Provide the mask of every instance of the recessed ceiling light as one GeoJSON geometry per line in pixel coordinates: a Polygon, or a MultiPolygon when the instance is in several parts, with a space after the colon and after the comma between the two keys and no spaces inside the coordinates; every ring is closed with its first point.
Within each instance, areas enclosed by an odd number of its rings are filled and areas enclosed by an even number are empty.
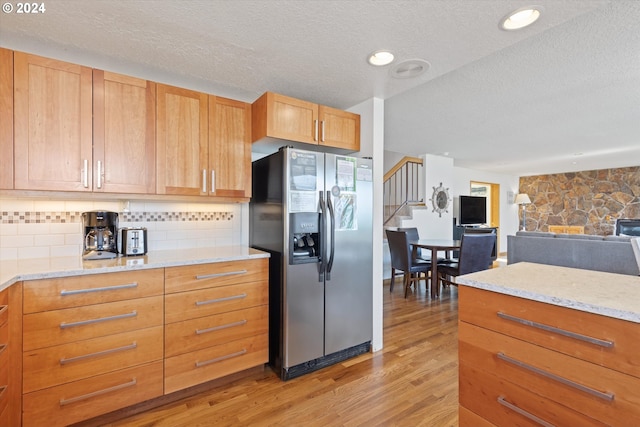
{"type": "Polygon", "coordinates": [[[393,66],[389,71],[392,77],[401,79],[417,77],[418,76],[425,73],[430,67],[429,62],[421,59],[411,59],[399,63],[393,66]]]}
{"type": "Polygon", "coordinates": [[[394,56],[391,52],[387,51],[381,51],[383,50],[374,52],[369,56],[368,61],[371,65],[378,66],[382,66],[390,64],[394,60],[394,56]]]}
{"type": "Polygon", "coordinates": [[[500,28],[506,30],[517,30],[533,24],[540,16],[542,8],[539,6],[530,6],[518,9],[505,16],[500,22],[500,28]]]}

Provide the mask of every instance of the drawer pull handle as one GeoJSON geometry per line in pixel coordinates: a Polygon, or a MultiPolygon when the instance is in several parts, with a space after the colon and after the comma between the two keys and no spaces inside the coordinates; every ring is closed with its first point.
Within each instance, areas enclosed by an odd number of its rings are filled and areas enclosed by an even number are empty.
{"type": "Polygon", "coordinates": [[[107,321],[118,320],[127,318],[136,317],[138,312],[135,310],[130,313],[121,314],[117,315],[100,318],[94,319],[90,319],[76,322],[68,323],[60,323],[60,329],[64,329],[72,327],[81,326],[103,322],[107,321]]]}
{"type": "Polygon", "coordinates": [[[117,290],[132,288],[138,287],[138,283],[128,283],[130,284],[117,285],[113,286],[93,288],[86,289],[70,290],[68,291],[63,289],[60,293],[61,296],[66,296],[80,294],[97,292],[117,290]]]}
{"type": "Polygon", "coordinates": [[[133,378],[131,381],[105,389],[93,392],[83,395],[66,399],[60,399],[59,404],[61,406],[63,406],[87,399],[105,394],[123,389],[129,387],[133,386],[137,384],[136,378],[133,378]]]}
{"type": "Polygon", "coordinates": [[[8,305],[4,305],[0,306],[0,315],[1,315],[8,309],[8,305]]]}
{"type": "Polygon", "coordinates": [[[241,326],[247,323],[247,320],[242,320],[240,321],[239,321],[223,325],[208,328],[204,329],[196,329],[194,334],[198,335],[216,331],[233,327],[237,326],[241,326]]]}
{"type": "Polygon", "coordinates": [[[217,273],[202,275],[197,275],[195,279],[199,280],[229,276],[242,274],[246,274],[248,272],[245,268],[244,270],[234,271],[231,272],[217,273]]]}
{"type": "Polygon", "coordinates": [[[60,365],[64,365],[70,363],[80,361],[89,358],[103,356],[109,354],[133,349],[137,348],[137,342],[132,342],[134,343],[128,345],[116,348],[104,350],[104,351],[97,352],[79,356],[68,358],[63,358],[59,360],[60,365]]]}
{"type": "Polygon", "coordinates": [[[497,357],[504,361],[545,377],[589,394],[609,402],[613,402],[615,394],[611,393],[602,392],[575,382],[547,371],[541,369],[505,355],[504,353],[498,353],[497,357]]]}
{"type": "Polygon", "coordinates": [[[555,427],[553,424],[549,423],[534,415],[514,405],[507,401],[501,395],[497,399],[498,403],[527,418],[530,420],[535,422],[545,427],[555,427]]]}
{"type": "Polygon", "coordinates": [[[0,346],[0,354],[2,354],[4,352],[8,345],[7,344],[3,344],[1,345],[0,346]]]}
{"type": "Polygon", "coordinates": [[[8,385],[5,385],[0,387],[0,399],[2,399],[3,395],[7,389],[8,387],[8,385]]]}
{"type": "Polygon", "coordinates": [[[195,304],[197,306],[205,305],[215,303],[229,301],[233,300],[246,298],[247,294],[245,293],[241,293],[243,294],[232,296],[215,299],[203,301],[196,301],[195,304]]]}
{"type": "Polygon", "coordinates": [[[195,365],[196,368],[202,367],[211,364],[229,359],[243,355],[247,353],[247,349],[242,349],[241,351],[233,353],[223,356],[205,361],[201,362],[196,362],[195,365]]]}
{"type": "Polygon", "coordinates": [[[564,336],[593,344],[607,348],[611,348],[614,346],[614,342],[599,339],[577,333],[554,327],[529,320],[513,316],[498,311],[497,315],[501,318],[519,323],[524,325],[559,334],[564,336]]]}

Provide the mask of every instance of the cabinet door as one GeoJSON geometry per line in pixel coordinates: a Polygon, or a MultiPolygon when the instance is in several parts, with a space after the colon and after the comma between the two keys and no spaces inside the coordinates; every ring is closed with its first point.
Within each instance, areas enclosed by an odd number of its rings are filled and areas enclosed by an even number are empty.
{"type": "Polygon", "coordinates": [[[251,104],[219,97],[209,96],[209,162],[211,173],[210,193],[216,196],[238,198],[247,198],[251,196],[251,104]]]}
{"type": "Polygon", "coordinates": [[[15,188],[30,190],[90,191],[92,187],[92,177],[90,171],[92,160],[92,72],[90,68],[32,55],[14,52],[14,112],[15,188]]]}
{"type": "Polygon", "coordinates": [[[94,126],[93,130],[94,152],[93,167],[94,175],[93,190],[118,193],[138,193],[155,194],[155,158],[155,122],[156,118],[155,91],[155,83],[148,81],[94,69],[93,74],[94,126]]]}
{"type": "Polygon", "coordinates": [[[202,93],[165,85],[157,84],[157,194],[192,195],[206,195],[208,191],[208,95],[202,93]]]}
{"type": "Polygon", "coordinates": [[[252,137],[254,141],[265,137],[269,137],[313,144],[317,144],[319,127],[318,118],[318,105],[313,103],[273,93],[267,92],[252,105],[253,127],[253,133],[252,137]]]}
{"type": "Polygon", "coordinates": [[[13,95],[13,51],[6,49],[0,48],[0,158],[3,159],[0,171],[0,189],[13,189],[13,95]]]}
{"type": "Polygon", "coordinates": [[[324,106],[319,106],[320,130],[320,145],[355,151],[360,151],[360,115],[324,106]]]}

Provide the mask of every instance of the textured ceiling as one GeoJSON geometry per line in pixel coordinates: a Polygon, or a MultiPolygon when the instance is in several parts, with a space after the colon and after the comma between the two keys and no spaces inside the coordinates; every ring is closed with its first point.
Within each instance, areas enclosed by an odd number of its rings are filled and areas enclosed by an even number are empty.
{"type": "Polygon", "coordinates": [[[0,13],[0,46],[48,56],[252,102],[266,90],[345,109],[373,97],[385,98],[385,149],[411,155],[431,154],[452,156],[456,166],[521,175],[640,165],[640,0],[539,0],[544,9],[541,19],[530,27],[514,33],[498,30],[498,21],[507,13],[530,2],[517,0],[290,0],[182,1],[164,0],[48,0],[45,13],[24,15],[0,13]],[[373,68],[364,61],[370,52],[384,48],[394,51],[397,62],[417,58],[427,60],[432,65],[424,75],[411,79],[390,78],[389,67],[373,68]]]}

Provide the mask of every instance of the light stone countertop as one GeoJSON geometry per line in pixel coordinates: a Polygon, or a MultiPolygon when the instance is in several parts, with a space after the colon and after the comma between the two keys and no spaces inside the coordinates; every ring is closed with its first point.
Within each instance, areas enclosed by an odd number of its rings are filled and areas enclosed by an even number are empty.
{"type": "Polygon", "coordinates": [[[243,260],[269,257],[269,253],[244,246],[227,246],[225,247],[218,247],[156,251],[150,252],[144,256],[125,257],[121,256],[113,259],[84,261],[79,257],[59,257],[43,258],[9,261],[0,261],[0,292],[18,281],[77,276],[81,275],[107,273],[188,265],[218,262],[243,260]]]}
{"type": "Polygon", "coordinates": [[[506,266],[487,270],[458,277],[458,284],[513,296],[629,321],[640,324],[640,276],[634,276],[539,264],[522,262],[506,266]]]}

